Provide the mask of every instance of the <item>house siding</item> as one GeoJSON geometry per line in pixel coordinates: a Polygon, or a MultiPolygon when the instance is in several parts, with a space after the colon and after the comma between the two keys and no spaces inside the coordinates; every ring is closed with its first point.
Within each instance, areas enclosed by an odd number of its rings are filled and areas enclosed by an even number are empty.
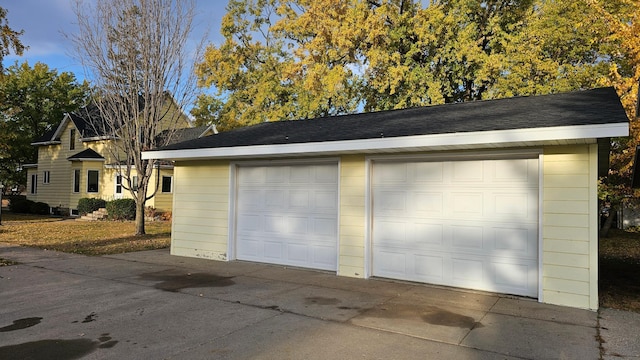
{"type": "MultiPolygon", "coordinates": [[[[116,158],[108,149],[108,141],[90,141],[84,142],[80,140],[80,135],[77,131],[74,149],[70,150],[70,131],[76,127],[73,122],[69,120],[60,135],[60,144],[39,146],[37,168],[28,169],[27,199],[46,203],[51,207],[57,207],[70,210],[76,209],[79,198],[101,198],[108,201],[115,199],[115,177],[117,170],[104,165],[118,162],[116,158]],[[104,161],[69,161],[67,158],[87,149],[91,149],[105,157],[104,161]],[[87,193],[87,170],[99,170],[99,193],[87,193]],[[80,192],[73,193],[73,170],[80,170],[80,192]],[[30,194],[31,180],[30,176],[36,172],[38,176],[37,194],[30,194]],[[50,182],[45,184],[43,175],[45,171],[50,171],[50,182]]],[[[162,193],[158,191],[155,197],[147,202],[147,206],[151,206],[161,211],[171,211],[173,197],[173,193],[162,193]]],[[[157,170],[154,170],[148,191],[150,195],[154,190],[157,170]]],[[[160,169],[160,175],[172,176],[172,169],[160,169]]],[[[128,190],[123,189],[122,198],[133,198],[128,190]]],[[[131,175],[135,175],[135,169],[131,175]]]]}
{"type": "Polygon", "coordinates": [[[338,274],[343,276],[360,277],[365,277],[365,237],[366,171],[364,155],[355,155],[353,156],[343,156],[340,161],[340,171],[339,232],[339,251],[338,274]]]}
{"type": "MultiPolygon", "coordinates": [[[[536,150],[542,151],[540,209],[541,218],[539,271],[541,280],[539,300],[546,303],[590,309],[598,309],[597,276],[597,145],[593,145],[549,146],[536,150]]],[[[231,173],[235,168],[227,161],[181,161],[175,165],[172,245],[171,254],[220,260],[234,259],[233,254],[227,254],[233,247],[233,229],[229,229],[229,212],[234,210],[229,201],[234,201],[230,189],[231,173]]],[[[368,276],[368,263],[367,228],[370,224],[366,217],[368,213],[367,204],[368,169],[366,155],[342,155],[339,161],[339,218],[338,275],[363,278],[368,276]]]]}
{"type": "Polygon", "coordinates": [[[228,224],[229,202],[229,187],[230,169],[229,162],[186,162],[175,167],[174,172],[174,192],[172,237],[171,254],[185,256],[221,260],[227,260],[229,232],[228,224]]]}
{"type": "Polygon", "coordinates": [[[542,293],[540,297],[541,302],[591,309],[598,309],[597,272],[597,145],[582,145],[578,146],[546,147],[543,154],[542,244],[542,293]]]}

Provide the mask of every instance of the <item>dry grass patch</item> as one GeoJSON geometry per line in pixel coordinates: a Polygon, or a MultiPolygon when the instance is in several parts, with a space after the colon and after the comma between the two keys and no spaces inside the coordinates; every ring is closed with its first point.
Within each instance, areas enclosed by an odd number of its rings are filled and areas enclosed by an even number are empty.
{"type": "Polygon", "coordinates": [[[84,222],[80,221],[31,216],[26,217],[18,216],[13,217],[3,214],[2,225],[0,229],[0,242],[51,250],[90,255],[102,255],[165,248],[170,245],[171,227],[170,222],[151,222],[146,224],[147,235],[142,236],[133,236],[135,231],[134,222],[130,221],[102,221],[84,222]]]}
{"type": "Polygon", "coordinates": [[[640,312],[640,232],[612,229],[608,237],[600,239],[600,276],[599,280],[600,300],[600,305],[604,307],[640,312]]]}

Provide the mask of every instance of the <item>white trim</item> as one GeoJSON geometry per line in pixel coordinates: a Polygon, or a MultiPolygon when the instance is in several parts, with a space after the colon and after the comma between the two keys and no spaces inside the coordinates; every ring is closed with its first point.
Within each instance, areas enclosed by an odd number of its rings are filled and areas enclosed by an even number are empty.
{"type": "Polygon", "coordinates": [[[38,142],[34,142],[29,145],[35,146],[39,146],[56,145],[61,144],[61,141],[55,141],[51,140],[53,141],[38,142]]]}
{"type": "Polygon", "coordinates": [[[543,264],[544,244],[543,229],[544,223],[543,219],[544,213],[544,153],[539,153],[538,174],[538,180],[539,184],[538,197],[538,299],[537,297],[538,302],[544,302],[543,295],[544,297],[543,286],[543,264]]]}
{"type": "Polygon", "coordinates": [[[364,221],[365,229],[364,258],[364,276],[366,280],[372,276],[373,259],[372,246],[372,228],[373,222],[372,218],[373,214],[372,209],[372,198],[371,194],[372,190],[372,159],[368,157],[365,157],[365,217],[364,221]]]}
{"type": "MultiPolygon", "coordinates": [[[[52,136],[52,139],[55,139],[61,136],[62,129],[63,130],[66,126],[66,125],[70,120],[72,123],[71,118],[69,113],[65,113],[62,121],[52,136]]],[[[74,127],[75,129],[75,125],[74,123],[74,127]]]]}
{"type": "Polygon", "coordinates": [[[119,140],[120,138],[116,136],[103,135],[101,136],[87,137],[83,137],[79,139],[82,142],[98,141],[103,140],[119,140]]]}
{"type": "Polygon", "coordinates": [[[173,194],[174,186],[174,184],[173,175],[161,175],[160,189],[160,193],[163,194],[173,194]],[[170,178],[171,180],[170,187],[169,191],[164,191],[164,179],[166,178],[170,178]]]}
{"type": "Polygon", "coordinates": [[[334,154],[338,153],[372,151],[422,151],[446,148],[468,149],[486,147],[511,147],[526,142],[530,146],[538,146],[555,141],[570,140],[593,140],[600,138],[623,136],[627,136],[629,132],[629,124],[624,123],[566,126],[525,129],[502,130],[426,135],[404,136],[397,137],[288,144],[228,147],[173,150],[142,151],[142,159],[172,159],[235,158],[263,156],[281,156],[334,154]]]}
{"type": "Polygon", "coordinates": [[[103,162],[105,161],[105,159],[87,158],[73,158],[69,159],[66,160],[70,161],[78,161],[82,162],[86,161],[103,162]]]}
{"type": "Polygon", "coordinates": [[[237,176],[238,166],[234,163],[229,163],[229,186],[228,223],[228,232],[227,261],[236,260],[236,219],[237,215],[236,213],[237,191],[237,176]]]}
{"type": "Polygon", "coordinates": [[[339,158],[337,162],[337,185],[336,183],[337,196],[336,201],[337,199],[336,219],[335,217],[336,225],[336,263],[335,274],[339,276],[340,274],[340,259],[341,251],[340,253],[341,237],[341,207],[341,186],[342,180],[341,176],[342,170],[341,158],[339,158]]]}
{"type": "Polygon", "coordinates": [[[100,178],[101,174],[100,170],[94,169],[87,169],[86,172],[86,180],[85,193],[89,194],[98,193],[100,192],[100,178]],[[97,187],[96,191],[89,191],[89,183],[90,179],[89,176],[89,172],[91,172],[94,171],[98,173],[97,182],[97,187]]]}

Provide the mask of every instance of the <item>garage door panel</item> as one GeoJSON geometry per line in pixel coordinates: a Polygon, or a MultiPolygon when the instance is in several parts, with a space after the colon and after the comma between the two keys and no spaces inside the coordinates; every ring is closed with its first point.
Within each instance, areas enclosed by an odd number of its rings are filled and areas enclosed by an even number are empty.
{"type": "Polygon", "coordinates": [[[422,163],[414,163],[410,165],[413,170],[413,177],[417,183],[428,183],[432,184],[437,183],[442,183],[444,176],[444,169],[442,163],[432,162],[426,162],[422,163]]]}
{"type": "Polygon", "coordinates": [[[485,248],[484,241],[486,235],[484,233],[484,226],[479,226],[451,225],[451,248],[455,251],[483,252],[485,248]]]}
{"type": "Polygon", "coordinates": [[[430,255],[422,255],[416,254],[414,257],[414,271],[417,276],[416,280],[424,279],[434,283],[443,283],[443,278],[445,271],[445,264],[446,260],[444,256],[430,255]]]}
{"type": "Polygon", "coordinates": [[[457,162],[450,162],[452,169],[451,179],[451,183],[455,184],[462,183],[466,184],[469,183],[482,183],[484,179],[484,162],[480,161],[459,161],[457,162]]]}
{"type": "Polygon", "coordinates": [[[337,235],[338,179],[337,163],[317,165],[266,166],[239,166],[237,175],[238,181],[236,220],[236,255],[238,259],[329,270],[335,270],[337,266],[337,235]]]}
{"type": "Polygon", "coordinates": [[[538,159],[487,160],[435,162],[374,162],[372,169],[372,211],[373,275],[531,296],[537,295],[538,269],[538,159]],[[514,274],[503,274],[499,271],[512,271],[514,274]],[[435,176],[428,171],[435,170],[435,176]],[[378,175],[379,170],[384,176],[378,175]]]}
{"type": "Polygon", "coordinates": [[[463,219],[471,217],[479,218],[483,216],[484,202],[484,194],[480,192],[452,192],[449,198],[450,200],[450,216],[463,219]]]}

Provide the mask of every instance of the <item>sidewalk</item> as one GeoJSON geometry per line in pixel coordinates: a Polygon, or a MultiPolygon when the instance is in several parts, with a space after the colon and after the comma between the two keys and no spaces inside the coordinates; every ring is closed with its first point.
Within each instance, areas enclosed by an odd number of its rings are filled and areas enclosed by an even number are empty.
{"type": "Polygon", "coordinates": [[[167,249],[98,257],[88,257],[0,244],[0,258],[18,261],[18,265],[0,267],[0,358],[75,359],[427,359],[640,359],[640,314],[603,309],[599,313],[537,303],[533,300],[401,282],[344,278],[329,273],[242,262],[223,262],[170,256],[167,249]]]}

